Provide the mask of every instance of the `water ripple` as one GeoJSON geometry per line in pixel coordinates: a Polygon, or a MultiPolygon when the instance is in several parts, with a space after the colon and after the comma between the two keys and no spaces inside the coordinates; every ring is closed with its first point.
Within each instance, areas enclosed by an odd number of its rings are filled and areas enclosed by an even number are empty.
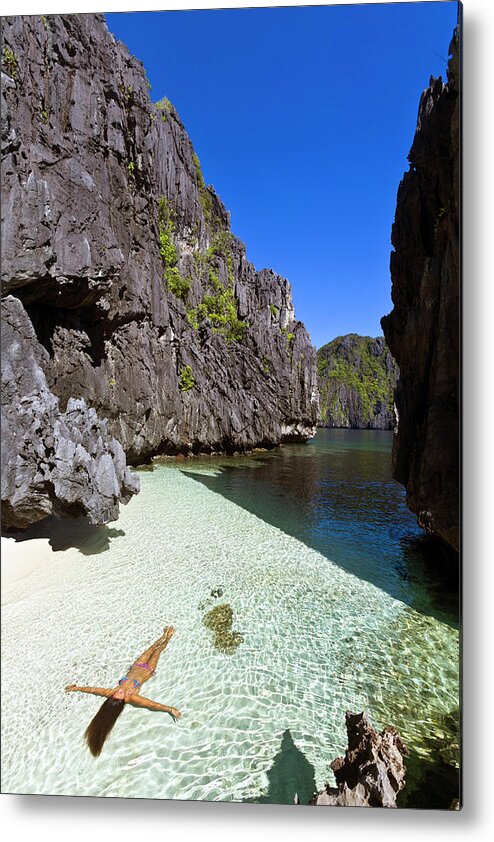
{"type": "Polygon", "coordinates": [[[344,711],[367,709],[379,727],[391,720],[419,753],[428,754],[440,720],[457,705],[458,637],[455,629],[406,605],[374,585],[347,572],[304,543],[260,519],[177,470],[163,467],[141,475],[142,493],[123,511],[116,527],[123,533],[102,552],[84,556],[74,548],[50,553],[48,562],[33,567],[29,574],[4,581],[2,624],[2,703],[3,790],[9,792],[217,800],[260,800],[272,784],[269,774],[289,732],[295,748],[313,770],[318,787],[329,777],[328,763],[345,749],[344,711]],[[176,725],[167,715],[125,708],[97,761],[88,753],[81,736],[101,703],[95,697],[63,693],[67,683],[112,686],[126,668],[169,622],[177,632],[143,694],[184,711],[176,725]],[[234,612],[233,626],[245,639],[231,656],[217,651],[201,618],[217,602],[210,592],[219,586],[234,612]]]}

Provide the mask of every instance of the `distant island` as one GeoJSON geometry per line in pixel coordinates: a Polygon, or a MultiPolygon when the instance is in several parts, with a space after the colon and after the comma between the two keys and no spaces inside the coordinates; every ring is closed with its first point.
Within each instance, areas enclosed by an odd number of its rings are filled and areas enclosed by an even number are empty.
{"type": "Polygon", "coordinates": [[[319,426],[334,428],[373,429],[394,429],[394,413],[393,408],[394,390],[399,373],[398,368],[382,337],[373,338],[354,334],[349,334],[336,338],[319,349],[317,353],[317,362],[320,398],[320,417],[319,426]]]}

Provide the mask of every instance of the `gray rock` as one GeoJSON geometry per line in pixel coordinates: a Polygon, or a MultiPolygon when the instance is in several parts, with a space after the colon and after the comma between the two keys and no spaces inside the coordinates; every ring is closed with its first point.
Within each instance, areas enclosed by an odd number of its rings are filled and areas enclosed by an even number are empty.
{"type": "Polygon", "coordinates": [[[407,751],[398,733],[392,727],[387,727],[380,734],[375,731],[365,713],[357,714],[346,712],[346,724],[348,739],[348,748],[344,757],[338,758],[330,764],[336,778],[337,788],[326,785],[324,789],[314,797],[311,804],[326,806],[351,806],[396,808],[396,796],[404,788],[406,769],[403,758],[407,751]]]}
{"type": "Polygon", "coordinates": [[[107,421],[98,419],[95,409],[87,407],[83,399],[69,399],[65,412],[60,411],[58,398],[48,388],[43,368],[47,361],[48,354],[37,341],[33,328],[20,301],[11,295],[2,300],[2,403],[1,416],[2,430],[1,475],[2,497],[2,527],[6,530],[23,528],[52,514],[71,517],[86,515],[90,523],[98,524],[117,519],[120,502],[126,503],[139,489],[139,480],[129,472],[122,447],[109,433],[107,421]]]}
{"type": "Polygon", "coordinates": [[[395,396],[398,415],[398,427],[393,450],[394,477],[406,487],[408,505],[426,530],[438,536],[457,552],[459,547],[459,388],[460,342],[459,291],[460,253],[459,224],[460,151],[459,144],[459,32],[456,30],[450,47],[451,59],[448,66],[448,82],[444,85],[441,78],[433,79],[421,98],[416,133],[409,155],[410,167],[399,186],[396,214],[392,232],[393,251],[391,258],[393,311],[381,321],[386,341],[401,370],[395,396]]]}
{"type": "Polygon", "coordinates": [[[316,355],[304,326],[295,319],[289,282],[270,270],[257,271],[247,260],[244,245],[229,232],[229,215],[212,188],[205,185],[193,147],[176,112],[168,102],[158,106],[151,103],[143,66],[109,33],[102,15],[88,15],[3,18],[3,38],[17,58],[18,73],[4,90],[2,205],[2,288],[22,300],[40,342],[49,352],[42,362],[49,386],[64,411],[70,397],[80,397],[108,422],[110,432],[121,442],[129,462],[136,465],[154,454],[245,449],[307,439],[314,433],[318,415],[316,355]],[[160,253],[159,205],[164,198],[171,223],[169,239],[176,252],[176,272],[187,289],[182,294],[165,276],[164,258],[160,253]],[[191,387],[183,388],[184,371],[190,371],[191,387]]]}
{"type": "Polygon", "coordinates": [[[398,374],[398,368],[382,337],[372,338],[351,334],[335,338],[317,351],[321,416],[318,425],[333,428],[370,429],[391,430],[394,426],[393,396],[398,374]]]}

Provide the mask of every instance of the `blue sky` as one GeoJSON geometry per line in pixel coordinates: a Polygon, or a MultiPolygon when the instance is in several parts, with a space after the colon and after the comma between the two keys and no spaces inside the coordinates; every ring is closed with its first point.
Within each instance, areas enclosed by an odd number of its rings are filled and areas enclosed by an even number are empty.
{"type": "Polygon", "coordinates": [[[109,29],[145,64],[154,102],[166,95],[176,107],[199,156],[206,182],[212,183],[231,214],[232,229],[247,245],[247,256],[257,268],[270,267],[291,280],[296,316],[304,321],[317,348],[341,334],[352,332],[373,336],[381,334],[380,317],[391,309],[389,264],[390,238],[398,185],[408,165],[406,160],[414,135],[419,99],[432,74],[445,76],[448,48],[457,17],[457,2],[440,2],[106,14],[109,29]]]}

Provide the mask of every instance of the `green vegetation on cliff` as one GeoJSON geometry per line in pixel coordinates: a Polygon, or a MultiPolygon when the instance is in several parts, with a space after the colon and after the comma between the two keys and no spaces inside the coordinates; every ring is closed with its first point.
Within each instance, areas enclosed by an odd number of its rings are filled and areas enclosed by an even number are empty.
{"type": "Polygon", "coordinates": [[[322,426],[365,429],[393,429],[393,397],[398,371],[397,367],[382,337],[374,338],[350,334],[335,339],[318,350],[318,375],[320,395],[320,408],[321,422],[322,426]]]}
{"type": "Polygon", "coordinates": [[[192,370],[191,366],[187,364],[181,368],[179,375],[179,387],[180,391],[185,392],[190,391],[194,386],[196,381],[194,376],[192,370]]]}
{"type": "Polygon", "coordinates": [[[2,66],[4,70],[11,78],[15,79],[17,76],[17,72],[18,66],[17,59],[12,49],[5,45],[3,49],[2,62],[2,66]]]}
{"type": "Polygon", "coordinates": [[[177,266],[178,260],[178,253],[172,239],[175,229],[171,211],[166,197],[162,197],[158,203],[158,221],[160,252],[163,261],[165,281],[170,292],[177,297],[185,301],[191,289],[191,282],[189,278],[182,277],[177,266]]]}
{"type": "Polygon", "coordinates": [[[194,252],[194,262],[197,273],[203,273],[202,284],[206,291],[203,295],[201,303],[195,308],[191,307],[187,310],[187,318],[190,325],[197,331],[200,322],[208,318],[212,325],[212,332],[224,335],[227,341],[242,341],[247,324],[238,317],[237,302],[234,292],[234,282],[233,259],[231,248],[234,237],[230,231],[223,230],[216,233],[210,246],[205,254],[194,252]],[[227,280],[225,284],[221,282],[218,274],[219,266],[223,260],[226,266],[227,280]]]}

